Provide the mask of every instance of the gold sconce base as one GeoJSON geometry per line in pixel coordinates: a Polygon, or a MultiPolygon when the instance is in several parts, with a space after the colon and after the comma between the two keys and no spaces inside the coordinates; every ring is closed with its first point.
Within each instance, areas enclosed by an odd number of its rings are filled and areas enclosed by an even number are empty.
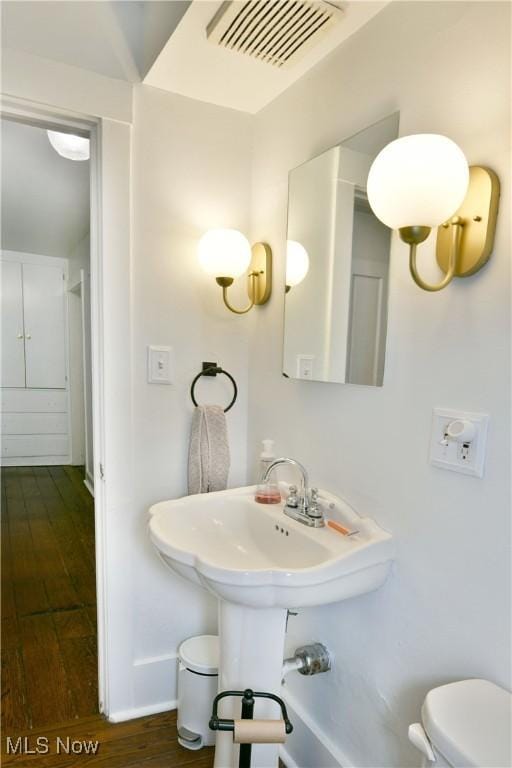
{"type": "MultiPolygon", "coordinates": [[[[455,277],[466,277],[474,274],[486,264],[490,257],[493,248],[500,191],[499,179],[493,171],[487,168],[473,165],[470,169],[470,181],[465,200],[455,215],[459,217],[462,223],[459,247],[455,268],[455,277]]],[[[446,272],[450,259],[450,249],[452,240],[449,222],[438,228],[436,255],[437,261],[441,269],[446,272]]]]}
{"type": "Polygon", "coordinates": [[[461,206],[451,219],[438,228],[437,235],[436,256],[439,266],[445,274],[441,282],[433,285],[425,282],[418,273],[416,261],[417,245],[425,240],[432,229],[428,226],[412,226],[399,228],[400,238],[410,246],[410,272],[417,285],[424,290],[434,292],[443,289],[455,277],[466,277],[474,274],[486,264],[490,257],[493,248],[499,200],[500,188],[499,179],[491,169],[472,165],[467,194],[461,206]]]}
{"type": "Polygon", "coordinates": [[[421,226],[409,226],[407,227],[403,227],[399,229],[399,233],[402,240],[409,245],[417,245],[427,239],[431,231],[431,227],[421,226]]]}
{"type": "Polygon", "coordinates": [[[248,285],[248,290],[249,298],[254,300],[254,305],[264,305],[270,298],[272,290],[272,251],[269,245],[263,242],[259,242],[252,246],[252,258],[249,270],[249,274],[256,273],[256,280],[252,281],[249,276],[248,285]]]}
{"type": "Polygon", "coordinates": [[[269,245],[265,243],[259,242],[252,247],[252,257],[248,273],[248,288],[249,304],[242,309],[235,308],[229,301],[227,291],[234,281],[232,277],[216,277],[217,284],[222,287],[224,303],[229,310],[236,314],[245,314],[251,310],[253,306],[265,304],[270,298],[272,290],[272,251],[269,245]]]}
{"type": "Polygon", "coordinates": [[[216,277],[216,281],[218,285],[224,288],[226,288],[232,285],[234,281],[234,278],[230,277],[216,277]]]}

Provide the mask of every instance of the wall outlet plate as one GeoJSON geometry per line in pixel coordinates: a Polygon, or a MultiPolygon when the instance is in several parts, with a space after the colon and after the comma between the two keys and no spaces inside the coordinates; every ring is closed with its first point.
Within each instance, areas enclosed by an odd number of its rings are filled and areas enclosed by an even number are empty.
{"type": "Polygon", "coordinates": [[[173,351],[171,347],[165,346],[153,346],[148,346],[147,370],[148,383],[163,384],[172,384],[173,372],[173,351]]]}
{"type": "Polygon", "coordinates": [[[430,446],[430,464],[443,469],[483,478],[489,416],[485,414],[460,411],[441,408],[433,408],[430,446]],[[464,444],[450,439],[443,445],[443,439],[448,425],[454,420],[465,420],[471,422],[475,428],[475,434],[470,443],[464,444]]]}

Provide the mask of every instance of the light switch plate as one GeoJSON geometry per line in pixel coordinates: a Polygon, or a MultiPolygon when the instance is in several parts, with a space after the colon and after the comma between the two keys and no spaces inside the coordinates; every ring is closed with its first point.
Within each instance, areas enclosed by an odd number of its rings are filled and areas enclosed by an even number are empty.
{"type": "Polygon", "coordinates": [[[148,346],[147,367],[148,383],[165,384],[172,384],[173,374],[173,351],[171,347],[165,346],[153,346],[148,346]]]}
{"type": "Polygon", "coordinates": [[[297,370],[296,374],[298,379],[312,379],[313,375],[315,356],[313,355],[300,354],[296,356],[296,362],[297,370]]]}
{"type": "Polygon", "coordinates": [[[489,416],[485,414],[460,411],[441,408],[433,408],[432,425],[430,445],[430,464],[443,469],[483,478],[485,459],[486,445],[489,416]],[[471,422],[475,428],[475,435],[471,442],[466,446],[453,440],[448,440],[448,445],[443,445],[443,440],[448,424],[456,420],[465,420],[471,422]]]}

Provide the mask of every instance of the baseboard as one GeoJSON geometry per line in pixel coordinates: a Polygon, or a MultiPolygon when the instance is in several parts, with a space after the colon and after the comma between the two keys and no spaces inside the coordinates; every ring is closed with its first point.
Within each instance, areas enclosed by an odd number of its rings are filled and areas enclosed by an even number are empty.
{"type": "Polygon", "coordinates": [[[91,495],[92,496],[94,497],[94,487],[91,481],[87,475],[83,481],[85,486],[91,495]]]}
{"type": "Polygon", "coordinates": [[[133,705],[126,709],[109,712],[108,719],[112,722],[120,722],[171,710],[177,708],[177,653],[153,657],[148,657],[136,660],[133,666],[133,705]]]}
{"type": "Polygon", "coordinates": [[[70,456],[37,456],[35,457],[3,457],[0,461],[0,466],[10,467],[23,466],[39,466],[62,465],[70,465],[70,456]]]}
{"type": "Polygon", "coordinates": [[[123,722],[129,720],[135,719],[173,710],[177,708],[177,700],[175,699],[164,702],[160,702],[156,704],[137,707],[131,709],[123,710],[112,713],[108,716],[108,721],[114,723],[123,722]]]}
{"type": "Polygon", "coordinates": [[[306,712],[293,695],[286,691],[285,698],[289,716],[294,728],[285,745],[280,748],[280,755],[287,768],[353,768],[352,764],[332,742],[330,738],[324,733],[306,712]]]}

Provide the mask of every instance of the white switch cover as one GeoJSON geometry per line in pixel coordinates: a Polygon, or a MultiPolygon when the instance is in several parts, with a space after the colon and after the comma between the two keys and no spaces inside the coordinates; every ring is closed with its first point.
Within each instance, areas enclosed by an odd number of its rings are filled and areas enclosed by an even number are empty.
{"type": "Polygon", "coordinates": [[[314,364],[315,356],[303,354],[296,355],[297,374],[297,378],[302,379],[312,379],[313,377],[314,364]]]}
{"type": "Polygon", "coordinates": [[[148,382],[159,384],[172,384],[173,372],[173,351],[171,347],[163,346],[148,346],[148,382]]]}
{"type": "Polygon", "coordinates": [[[430,449],[430,463],[439,468],[482,478],[484,471],[487,431],[489,418],[487,414],[472,413],[440,408],[433,409],[430,449]],[[464,444],[451,439],[445,441],[444,436],[448,425],[454,420],[465,420],[471,422],[475,428],[475,434],[470,443],[464,444]]]}

